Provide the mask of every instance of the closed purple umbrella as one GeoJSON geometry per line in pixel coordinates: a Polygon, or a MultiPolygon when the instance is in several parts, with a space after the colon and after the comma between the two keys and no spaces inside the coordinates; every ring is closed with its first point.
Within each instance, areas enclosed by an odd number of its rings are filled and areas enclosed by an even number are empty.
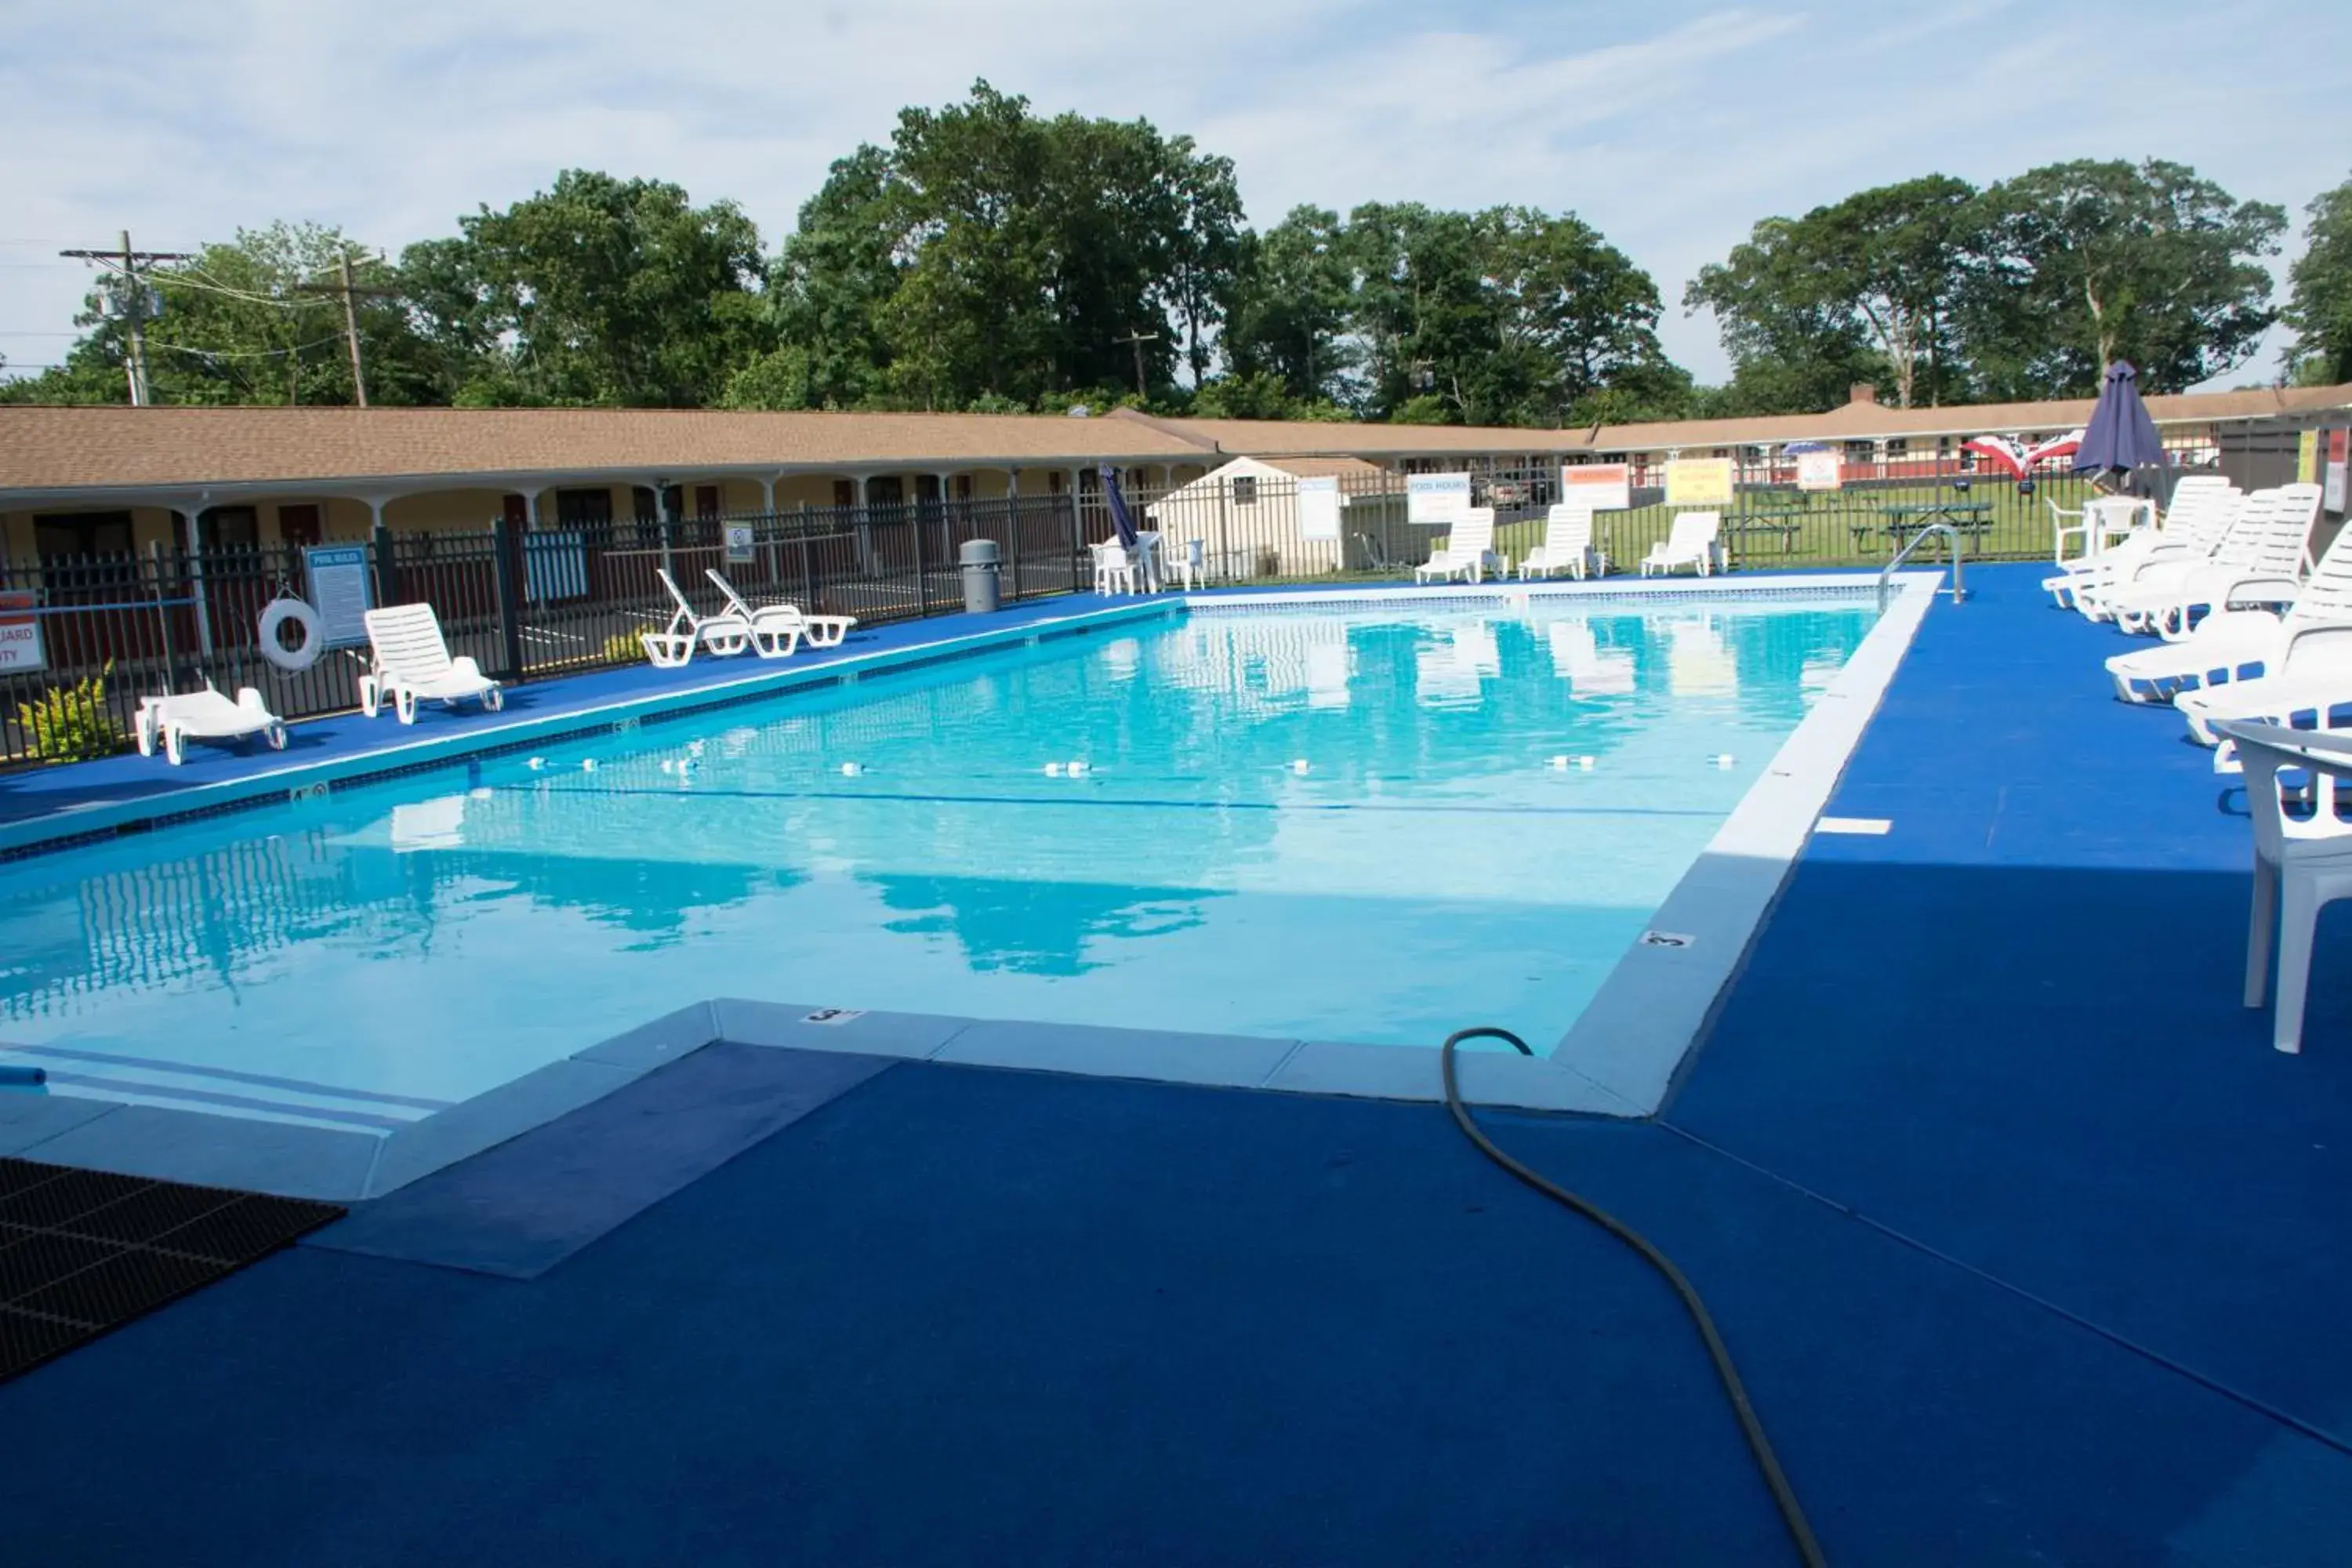
{"type": "Polygon", "coordinates": [[[2072,464],[2074,472],[2100,474],[2125,473],[2146,466],[2163,466],[2167,458],[2159,435],[2137,387],[2137,373],[2131,364],[2118,360],[2108,367],[2102,390],[2072,464]]]}
{"type": "Polygon", "coordinates": [[[1118,483],[1116,470],[1112,466],[1106,464],[1099,467],[1099,475],[1115,531],[1121,545],[1131,552],[1139,546],[1139,533],[1118,483]]]}

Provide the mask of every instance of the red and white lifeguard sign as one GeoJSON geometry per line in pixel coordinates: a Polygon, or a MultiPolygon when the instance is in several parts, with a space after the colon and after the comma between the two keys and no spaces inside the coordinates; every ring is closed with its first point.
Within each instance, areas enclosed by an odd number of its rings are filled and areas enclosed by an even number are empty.
{"type": "Polygon", "coordinates": [[[1563,465],[1560,470],[1560,501],[1582,510],[1623,510],[1630,508],[1631,469],[1625,462],[1563,465]]]}
{"type": "Polygon", "coordinates": [[[0,672],[38,671],[47,668],[41,636],[39,617],[32,612],[37,608],[38,595],[34,591],[0,591],[0,672]]]}

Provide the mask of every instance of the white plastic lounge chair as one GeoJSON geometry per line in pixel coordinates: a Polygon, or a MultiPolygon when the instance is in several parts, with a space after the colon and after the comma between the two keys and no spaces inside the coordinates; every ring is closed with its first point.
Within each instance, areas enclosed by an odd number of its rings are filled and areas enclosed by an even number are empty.
{"type": "Polygon", "coordinates": [[[499,710],[503,702],[499,683],[483,674],[471,656],[450,657],[432,605],[421,603],[365,611],[363,619],[372,643],[373,665],[359,680],[360,705],[367,717],[375,717],[383,700],[392,700],[399,723],[413,724],[418,700],[441,700],[453,706],[467,699],[478,699],[488,711],[499,710]]]}
{"type": "Polygon", "coordinates": [[[2098,554],[2073,559],[2042,583],[2061,607],[2076,608],[2094,620],[2113,618],[2099,601],[2102,595],[2135,579],[2147,567],[2160,563],[2187,563],[2208,556],[2233,524],[2243,498],[2234,486],[2218,476],[2192,476],[2178,482],[2172,505],[2157,531],[2136,533],[2098,554]]]}
{"type": "Polygon", "coordinates": [[[2246,500],[2230,531],[2203,563],[2157,563],[2144,567],[2130,580],[2101,594],[2098,598],[2120,628],[2137,633],[2165,635],[2169,640],[2185,637],[2203,610],[2222,608],[2232,600],[2282,604],[2291,600],[2309,569],[2308,541],[2318,501],[2317,486],[2296,485],[2258,491],[2246,500]]]}
{"type": "Polygon", "coordinates": [[[1468,509],[1454,525],[1444,546],[1433,550],[1430,559],[1413,571],[1416,583],[1433,577],[1445,582],[1461,575],[1475,584],[1481,582],[1493,544],[1494,512],[1491,507],[1468,509]]]}
{"type": "Polygon", "coordinates": [[[721,593],[731,616],[741,619],[750,628],[751,646],[762,659],[790,657],[798,643],[805,640],[812,647],[836,647],[858,621],[853,616],[808,615],[789,601],[756,605],[745,600],[726,576],[715,568],[706,568],[706,575],[721,593]]]}
{"type": "Polygon", "coordinates": [[[1654,573],[1670,574],[1682,566],[1694,566],[1700,576],[1710,574],[1721,525],[1718,511],[1685,511],[1675,516],[1667,540],[1654,543],[1640,563],[1641,575],[1647,576],[1654,573]]]}
{"type": "Polygon", "coordinates": [[[2273,1039],[2279,1052],[2299,1052],[2316,921],[2324,904],[2352,897],[2352,824],[2339,815],[2337,798],[2345,779],[2352,777],[2352,733],[2285,730],[2262,724],[2231,723],[2226,731],[2242,765],[2254,839],[2254,871],[2243,999],[2250,1009],[2263,1006],[2274,926],[2277,952],[2273,1039]],[[2286,769],[2306,772],[2311,782],[2308,791],[2282,789],[2278,774],[2286,769]]]}
{"type": "Polygon", "coordinates": [[[723,594],[731,612],[757,626],[764,623],[776,628],[794,630],[799,640],[816,649],[839,647],[859,621],[856,616],[803,612],[797,605],[788,601],[752,605],[745,600],[718,570],[706,568],[706,574],[723,594]]]}
{"type": "Polygon", "coordinates": [[[202,690],[185,694],[142,698],[135,716],[136,741],[141,756],[152,756],[159,741],[171,765],[183,763],[188,740],[230,741],[261,734],[272,750],[283,750],[288,741],[284,723],[269,711],[261,693],[253,687],[241,688],[234,703],[207,681],[202,690]]]}
{"type": "Polygon", "coordinates": [[[1522,582],[1531,575],[1548,576],[1564,569],[1579,581],[1584,579],[1590,567],[1605,574],[1605,557],[1596,562],[1592,542],[1592,513],[1588,508],[1555,504],[1549,509],[1544,541],[1517,563],[1517,574],[1522,582]]]}
{"type": "Polygon", "coordinates": [[[690,662],[698,645],[716,656],[730,657],[742,653],[752,642],[751,627],[747,616],[730,612],[707,617],[698,616],[666,568],[656,568],[656,574],[675,605],[674,614],[663,631],[640,631],[639,639],[650,662],[662,668],[679,668],[690,662]]]}
{"type": "MultiPolygon", "coordinates": [[[[2110,658],[2105,666],[2122,700],[2147,702],[2175,701],[2190,719],[2192,731],[2207,739],[2200,720],[2208,708],[2252,718],[2270,715],[2285,689],[2315,683],[2352,695],[2338,672],[2352,647],[2352,530],[2340,532],[2283,615],[2261,608],[2218,608],[2180,640],[2110,658]],[[2220,697],[2211,689],[2234,685],[2249,689],[2243,698],[2192,702],[2190,697],[2220,697]]],[[[2257,583],[2252,592],[2266,601],[2276,589],[2257,583]]]]}

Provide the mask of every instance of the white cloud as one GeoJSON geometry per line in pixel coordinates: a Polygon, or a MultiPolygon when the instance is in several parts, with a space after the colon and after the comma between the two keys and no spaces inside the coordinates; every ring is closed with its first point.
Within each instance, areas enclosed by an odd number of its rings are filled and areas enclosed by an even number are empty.
{"type": "MultiPolygon", "coordinates": [[[[948,101],[981,75],[1046,110],[1149,118],[1235,159],[1254,218],[1265,224],[1296,202],[1518,203],[1579,211],[1654,274],[1669,301],[1668,347],[1706,377],[1723,374],[1711,323],[1674,307],[1685,279],[1768,213],[1798,211],[1871,184],[1938,169],[1980,182],[2067,156],[2162,156],[2190,163],[2240,195],[2300,205],[2347,174],[2352,109],[2308,61],[2340,57],[2352,38],[2352,13],[2261,0],[2219,11],[2182,0],[2084,0],[2060,12],[1993,1],[1900,5],[1824,0],[1806,10],[1672,3],[1432,8],[1371,0],[1192,0],[1180,6],[1075,0],[910,0],[754,7],[698,0],[520,0],[361,7],[298,0],[226,0],[124,14],[62,0],[16,0],[0,14],[0,94],[17,130],[0,143],[0,332],[65,332],[87,276],[52,258],[60,246],[104,243],[127,224],[141,245],[182,247],[277,217],[328,221],[384,248],[450,230],[458,213],[519,199],[572,165],[676,179],[703,199],[734,196],[774,240],[837,155],[887,134],[900,103],[948,101]]],[[[57,357],[68,338],[0,335],[0,352],[20,364],[57,357]]]]}

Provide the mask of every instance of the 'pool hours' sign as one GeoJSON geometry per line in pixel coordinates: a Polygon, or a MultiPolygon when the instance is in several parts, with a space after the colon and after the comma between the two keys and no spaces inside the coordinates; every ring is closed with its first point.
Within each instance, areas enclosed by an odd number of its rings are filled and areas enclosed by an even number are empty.
{"type": "Polygon", "coordinates": [[[1471,484],[1469,473],[1410,474],[1407,479],[1407,514],[1410,524],[1449,525],[1462,520],[1471,507],[1471,484]]]}

